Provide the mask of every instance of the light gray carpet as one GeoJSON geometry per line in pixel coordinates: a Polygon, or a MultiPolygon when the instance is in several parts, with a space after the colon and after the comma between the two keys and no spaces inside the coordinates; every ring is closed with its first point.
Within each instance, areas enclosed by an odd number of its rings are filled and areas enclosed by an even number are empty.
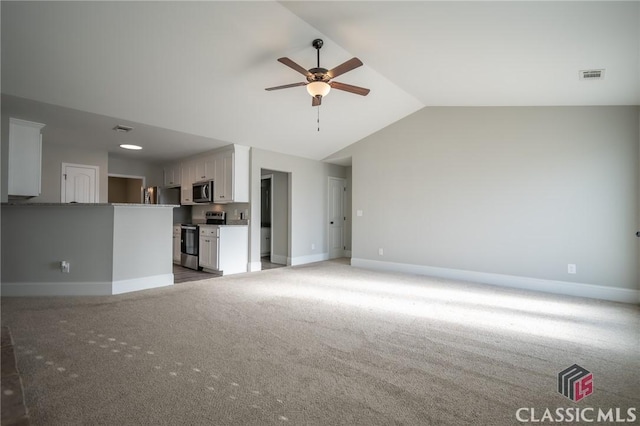
{"type": "Polygon", "coordinates": [[[25,390],[25,398],[33,425],[262,425],[266,424],[351,425],[409,425],[516,424],[515,411],[520,407],[623,407],[640,407],[640,312],[637,306],[548,295],[400,274],[378,273],[356,269],[340,262],[324,262],[300,267],[284,268],[182,284],[177,286],[109,297],[55,298],[2,298],[2,324],[11,327],[25,390]],[[595,393],[576,403],[557,393],[557,373],[576,362],[594,374],[595,393]]]}

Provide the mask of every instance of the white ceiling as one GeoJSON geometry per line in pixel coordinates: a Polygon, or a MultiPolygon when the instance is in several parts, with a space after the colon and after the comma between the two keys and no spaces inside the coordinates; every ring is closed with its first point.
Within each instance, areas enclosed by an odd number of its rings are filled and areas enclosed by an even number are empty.
{"type": "Polygon", "coordinates": [[[640,105],[640,2],[428,2],[362,2],[261,1],[257,2],[53,2],[2,2],[2,94],[3,112],[46,123],[45,132],[117,153],[123,140],[144,145],[143,152],[124,154],[163,162],[233,142],[319,160],[426,106],[613,105],[640,105]],[[303,87],[267,92],[263,88],[302,81],[304,77],[275,60],[284,55],[308,69],[317,65],[311,41],[322,37],[321,65],[329,69],[357,55],[365,65],[335,80],[372,89],[367,98],[334,90],[324,99],[320,111],[320,132],[316,124],[318,110],[303,87]],[[579,81],[578,70],[606,69],[604,81],[579,81]],[[118,123],[136,127],[132,133],[118,134],[110,129],[118,123]]]}

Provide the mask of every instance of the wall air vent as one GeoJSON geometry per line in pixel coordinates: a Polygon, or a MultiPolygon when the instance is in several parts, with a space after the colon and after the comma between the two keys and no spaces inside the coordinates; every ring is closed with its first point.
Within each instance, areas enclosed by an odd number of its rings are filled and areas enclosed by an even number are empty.
{"type": "Polygon", "coordinates": [[[133,128],[128,126],[122,125],[117,125],[112,129],[118,132],[129,132],[133,130],[133,128]]]}
{"type": "Polygon", "coordinates": [[[596,69],[594,70],[583,70],[579,71],[580,80],[603,80],[605,71],[604,69],[596,69]]]}

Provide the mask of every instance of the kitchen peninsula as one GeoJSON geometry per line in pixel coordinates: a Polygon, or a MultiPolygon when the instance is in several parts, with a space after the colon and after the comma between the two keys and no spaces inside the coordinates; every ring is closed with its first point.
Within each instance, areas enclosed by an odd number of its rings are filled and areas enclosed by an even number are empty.
{"type": "Polygon", "coordinates": [[[174,205],[51,203],[10,203],[2,205],[1,296],[57,296],[111,295],[152,288],[173,285],[172,256],[172,225],[174,205]]]}

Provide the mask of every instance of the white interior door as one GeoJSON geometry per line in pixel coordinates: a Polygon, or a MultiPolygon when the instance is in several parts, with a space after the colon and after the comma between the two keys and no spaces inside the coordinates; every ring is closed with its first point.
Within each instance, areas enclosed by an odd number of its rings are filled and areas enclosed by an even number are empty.
{"type": "Polygon", "coordinates": [[[346,185],[346,179],[329,177],[329,192],[328,197],[329,213],[328,217],[329,221],[328,227],[329,231],[329,258],[334,258],[343,257],[345,248],[344,244],[345,216],[344,212],[346,185]]]}
{"type": "Polygon", "coordinates": [[[61,203],[95,203],[99,201],[98,180],[98,176],[99,167],[95,166],[63,163],[62,166],[61,189],[61,203]]]}

